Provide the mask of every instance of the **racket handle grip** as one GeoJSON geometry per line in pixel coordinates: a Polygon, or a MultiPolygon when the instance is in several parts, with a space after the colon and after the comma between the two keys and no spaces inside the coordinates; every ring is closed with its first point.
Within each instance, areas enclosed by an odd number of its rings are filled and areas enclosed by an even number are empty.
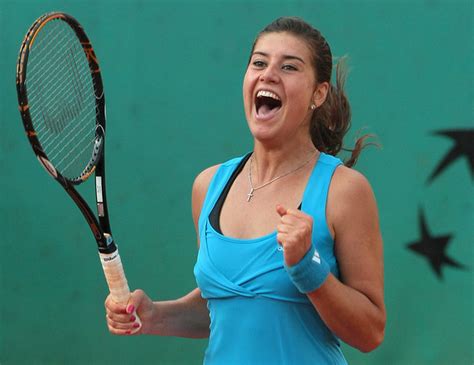
{"type": "MultiPolygon", "coordinates": [[[[120,304],[127,304],[131,294],[129,288],[119,253],[118,249],[112,253],[107,254],[103,253],[99,253],[100,259],[111,296],[113,301],[120,304]]],[[[141,323],[140,319],[136,313],[134,310],[136,321],[140,326],[131,333],[137,332],[141,327],[141,323]]]]}

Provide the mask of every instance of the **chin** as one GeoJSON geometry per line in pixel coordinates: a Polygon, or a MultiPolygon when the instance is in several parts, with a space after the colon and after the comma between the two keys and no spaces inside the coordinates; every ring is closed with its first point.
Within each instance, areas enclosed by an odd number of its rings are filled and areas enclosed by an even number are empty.
{"type": "Polygon", "coordinates": [[[263,144],[270,145],[277,144],[277,143],[281,144],[282,143],[278,141],[277,135],[274,130],[270,130],[269,128],[265,128],[257,127],[254,126],[250,128],[250,131],[254,139],[259,142],[263,144]]]}

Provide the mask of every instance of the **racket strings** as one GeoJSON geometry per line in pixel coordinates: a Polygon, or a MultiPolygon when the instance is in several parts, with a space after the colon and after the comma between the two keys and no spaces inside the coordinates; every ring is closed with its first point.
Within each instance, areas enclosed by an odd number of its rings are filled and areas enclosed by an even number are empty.
{"type": "MultiPolygon", "coordinates": [[[[34,44],[34,53],[29,57],[34,57],[38,59],[48,58],[51,54],[51,49],[56,46],[56,53],[63,53],[65,48],[72,44],[69,40],[67,44],[64,40],[67,36],[66,30],[64,27],[54,32],[49,31],[47,35],[39,33],[34,44]],[[53,35],[49,34],[53,33],[53,35]]],[[[43,63],[30,61],[28,65],[28,72],[35,74],[42,74],[44,73],[51,74],[51,69],[58,63],[51,62],[43,63]]],[[[34,85],[35,80],[29,80],[29,84],[34,85]]]]}
{"type": "MultiPolygon", "coordinates": [[[[75,123],[69,130],[64,132],[67,134],[62,135],[58,133],[52,133],[42,140],[43,148],[48,149],[51,153],[57,148],[61,147],[61,144],[57,143],[60,138],[68,140],[68,144],[72,142],[70,138],[72,133],[80,133],[84,131],[88,124],[83,124],[75,123]],[[78,131],[76,129],[80,127],[83,127],[78,131]],[[50,151],[50,145],[53,146],[50,151]]],[[[80,108],[85,110],[84,118],[89,119],[93,119],[96,115],[95,104],[93,100],[89,100],[89,103],[94,105],[89,105],[85,107],[80,108]]],[[[76,110],[74,111],[70,111],[69,106],[65,106],[65,110],[64,115],[70,118],[78,117],[80,111],[76,110]]],[[[37,130],[38,133],[42,133],[48,127],[46,123],[37,130]]],[[[79,100],[78,103],[83,104],[82,100],[79,100]]],[[[95,128],[95,124],[93,127],[95,128]]]]}
{"type": "MultiPolygon", "coordinates": [[[[57,132],[57,130],[53,130],[54,133],[49,134],[42,140],[43,148],[48,150],[52,152],[57,148],[58,148],[62,145],[57,142],[62,138],[65,139],[74,137],[70,135],[73,133],[81,133],[89,125],[85,124],[81,125],[76,123],[72,127],[65,131],[66,135],[62,135],[57,132]],[[83,127],[78,131],[76,129],[80,127],[83,127]],[[49,149],[52,145],[51,150],[49,149]]],[[[95,117],[96,112],[93,108],[89,107],[83,117],[91,118],[95,117]]],[[[37,133],[41,133],[48,129],[49,129],[46,122],[43,126],[37,130],[37,133]]],[[[77,111],[73,112],[72,111],[66,114],[66,115],[71,118],[77,117],[79,114],[77,111]]],[[[71,143],[70,139],[67,143],[71,143]]],[[[66,125],[62,130],[67,127],[66,125]]],[[[67,111],[69,109],[64,109],[67,111]]]]}
{"type": "Polygon", "coordinates": [[[67,23],[59,19],[50,21],[39,32],[31,49],[28,64],[26,81],[28,89],[30,111],[37,136],[48,158],[58,171],[67,178],[73,180],[78,178],[92,167],[93,150],[96,140],[96,101],[95,90],[87,57],[80,42],[75,33],[67,23]]]}
{"type": "MultiPolygon", "coordinates": [[[[28,81],[28,86],[31,88],[37,88],[41,91],[46,90],[61,81],[60,79],[68,67],[67,62],[67,57],[58,59],[56,63],[51,62],[47,63],[33,62],[33,66],[28,72],[33,75],[37,75],[39,76],[28,81]],[[50,76],[45,82],[43,76],[50,76]]],[[[49,103],[43,104],[43,110],[51,110],[53,105],[56,107],[58,96],[62,95],[66,92],[69,85],[67,83],[63,83],[54,89],[54,91],[49,98],[49,103]]],[[[77,44],[71,43],[69,38],[69,42],[62,42],[57,50],[55,50],[56,54],[67,54],[68,49],[72,55],[71,47],[76,47],[75,52],[82,50],[77,47],[77,44]]],[[[44,47],[50,47],[52,42],[48,42],[46,45],[40,44],[35,45],[35,50],[38,46],[40,51],[33,56],[37,59],[41,59],[43,57],[48,57],[48,55],[44,55],[44,47]]],[[[56,34],[54,39],[58,40],[59,34],[56,34]]]]}
{"type": "MultiPolygon", "coordinates": [[[[75,150],[80,147],[80,142],[84,141],[88,137],[88,133],[83,133],[89,126],[85,124],[75,124],[74,128],[69,131],[68,134],[62,138],[67,141],[65,144],[54,143],[54,140],[47,144],[45,148],[48,152],[48,156],[50,160],[55,161],[55,166],[60,169],[61,168],[65,170],[65,168],[61,167],[61,163],[75,150]],[[83,136],[80,141],[76,141],[82,134],[83,136]],[[59,160],[60,156],[64,154],[64,157],[59,160]],[[69,152],[65,151],[68,148],[69,152]],[[82,127],[78,130],[76,129],[82,127]]],[[[88,143],[85,147],[91,147],[88,143]]],[[[94,139],[95,141],[95,134],[94,139]]]]}
{"type": "MultiPolygon", "coordinates": [[[[50,88],[52,84],[57,84],[60,80],[60,76],[69,68],[71,64],[64,62],[64,66],[58,62],[56,71],[50,79],[46,81],[46,84],[42,84],[40,79],[33,80],[29,84],[30,88],[36,87],[42,90],[50,88]]],[[[70,86],[68,83],[63,83],[56,87],[49,97],[49,102],[42,107],[47,110],[54,109],[53,106],[56,106],[58,98],[66,92],[70,86]]],[[[36,71],[40,75],[46,75],[51,72],[50,68],[42,69],[32,70],[32,72],[36,71]]],[[[65,61],[74,56],[71,48],[64,51],[69,55],[65,57],[65,61]]],[[[83,82],[86,80],[73,78],[72,80],[75,84],[79,84],[83,89],[83,82]]],[[[83,93],[79,95],[83,98],[83,93]]],[[[77,52],[81,50],[76,50],[77,52]]]]}
{"type": "MultiPolygon", "coordinates": [[[[35,49],[36,57],[42,58],[47,51],[49,50],[52,45],[56,45],[59,39],[64,38],[65,28],[58,28],[54,33],[49,31],[48,37],[44,37],[36,38],[35,45],[35,49]],[[46,42],[46,44],[42,44],[46,42]],[[53,35],[50,34],[53,33],[53,35]]],[[[34,72],[36,68],[45,66],[39,63],[34,63],[28,66],[30,71],[34,72]]]]}
{"type": "MultiPolygon", "coordinates": [[[[72,148],[65,152],[63,157],[58,161],[56,162],[57,166],[63,170],[67,170],[67,168],[71,166],[86,150],[91,152],[92,155],[91,145],[93,145],[96,140],[96,136],[92,139],[86,140],[89,136],[86,134],[84,134],[80,141],[73,145],[72,148]],[[78,150],[82,145],[82,149],[78,151],[78,150]],[[63,163],[67,163],[67,165],[62,165],[63,163]],[[70,155],[74,153],[73,157],[70,155]],[[85,141],[87,143],[81,143],[85,141]]],[[[58,152],[63,152],[64,148],[58,152]]],[[[81,171],[80,175],[84,172],[81,171]]],[[[59,156],[59,153],[56,155],[59,156]]]]}
{"type": "MultiPolygon", "coordinates": [[[[69,71],[68,66],[70,66],[71,56],[74,56],[73,49],[77,53],[83,51],[77,42],[70,42],[75,39],[69,35],[64,34],[64,30],[72,31],[63,25],[54,36],[48,37],[45,36],[36,42],[33,57],[37,59],[56,56],[56,62],[37,62],[31,61],[32,65],[28,70],[30,75],[36,75],[34,78],[29,77],[28,84],[30,88],[36,87],[41,91],[50,88],[52,84],[57,84],[61,77],[64,77],[65,71],[69,71]],[[51,39],[61,43],[56,47],[54,56],[50,52],[46,54],[45,53],[51,45],[52,41],[48,41],[46,45],[41,44],[42,39],[51,39]],[[67,54],[69,57],[62,56],[67,54]],[[46,83],[43,81],[46,77],[46,83]],[[59,55],[62,57],[57,57],[59,55]]],[[[59,87],[55,87],[49,97],[50,104],[43,104],[43,108],[48,108],[53,104],[57,96],[65,92],[70,83],[61,83],[59,87]]],[[[73,77],[71,81],[75,81],[73,77]]]]}
{"type": "MultiPolygon", "coordinates": [[[[37,132],[43,132],[46,127],[57,133],[64,128],[64,120],[68,117],[76,117],[82,106],[83,100],[80,99],[84,94],[82,90],[86,81],[83,76],[80,80],[78,79],[77,62],[73,54],[81,55],[82,47],[78,46],[78,42],[72,43],[70,37],[67,43],[62,41],[62,46],[55,52],[66,56],[61,58],[55,63],[44,63],[34,62],[33,65],[38,67],[32,67],[29,73],[40,76],[28,81],[28,86],[39,90],[40,97],[36,103],[30,102],[30,107],[34,107],[38,103],[42,105],[43,120],[46,122],[38,128],[37,132]],[[71,80],[73,83],[73,89],[80,98],[73,99],[74,104],[65,104],[62,96],[66,95],[71,85],[65,82],[60,83],[61,77],[67,72],[75,72],[71,80]],[[61,112],[56,119],[56,126],[50,114],[60,106],[62,107],[61,112]],[[51,85],[58,85],[51,91],[46,101],[44,95],[44,90],[51,88],[51,85]],[[53,74],[44,83],[42,75],[46,76],[53,74]],[[76,71],[72,66],[76,66],[76,71]],[[75,113],[70,111],[71,108],[75,113]]],[[[34,55],[37,58],[41,59],[44,53],[44,48],[40,48],[40,52],[34,55]]],[[[38,47],[43,46],[38,43],[38,47]]],[[[46,46],[50,45],[49,41],[46,46]]]]}
{"type": "MultiPolygon", "coordinates": [[[[87,146],[83,148],[80,152],[80,154],[78,154],[70,160],[67,160],[70,162],[62,169],[66,170],[70,167],[69,166],[73,164],[83,152],[89,151],[90,153],[90,145],[88,144],[87,146]]],[[[92,166],[89,162],[84,168],[80,175],[78,177],[86,175],[90,170],[90,169],[93,165],[92,166]]],[[[96,142],[96,138],[93,139],[93,140],[88,143],[92,144],[96,142]]],[[[72,151],[71,151],[68,155],[72,153],[72,151]]],[[[64,160],[66,157],[63,158],[63,159],[64,160]]]]}

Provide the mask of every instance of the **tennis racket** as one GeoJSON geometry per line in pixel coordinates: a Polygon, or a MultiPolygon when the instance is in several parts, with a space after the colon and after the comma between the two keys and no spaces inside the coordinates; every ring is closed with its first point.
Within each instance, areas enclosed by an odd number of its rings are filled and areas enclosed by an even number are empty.
{"type": "Polygon", "coordinates": [[[91,44],[82,27],[72,16],[58,12],[43,15],[35,21],[28,31],[21,45],[17,66],[16,80],[19,108],[26,134],[33,150],[40,163],[53,178],[62,186],[79,208],[89,225],[98,246],[99,255],[112,298],[115,302],[125,304],[129,300],[130,292],[117,247],[112,237],[108,214],[105,184],[105,159],[104,155],[106,130],[105,99],[99,64],[91,44]],[[75,187],[87,181],[95,173],[96,216],[75,187]]]}

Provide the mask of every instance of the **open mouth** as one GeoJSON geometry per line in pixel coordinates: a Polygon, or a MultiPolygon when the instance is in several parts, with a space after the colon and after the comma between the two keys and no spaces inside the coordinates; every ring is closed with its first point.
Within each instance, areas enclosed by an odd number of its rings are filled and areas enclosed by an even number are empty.
{"type": "Polygon", "coordinates": [[[261,90],[257,92],[255,99],[255,104],[257,116],[265,118],[268,118],[272,116],[281,108],[282,104],[280,97],[274,93],[270,91],[265,90],[261,90]]]}

